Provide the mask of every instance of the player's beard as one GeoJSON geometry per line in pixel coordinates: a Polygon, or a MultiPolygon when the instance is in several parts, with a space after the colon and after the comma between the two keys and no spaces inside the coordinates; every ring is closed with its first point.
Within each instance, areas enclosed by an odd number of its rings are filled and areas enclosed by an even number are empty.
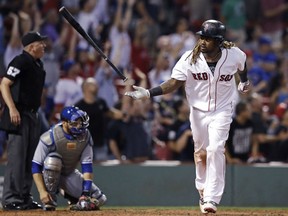
{"type": "Polygon", "coordinates": [[[209,53],[209,51],[206,46],[202,45],[200,45],[200,51],[203,53],[209,53]]]}

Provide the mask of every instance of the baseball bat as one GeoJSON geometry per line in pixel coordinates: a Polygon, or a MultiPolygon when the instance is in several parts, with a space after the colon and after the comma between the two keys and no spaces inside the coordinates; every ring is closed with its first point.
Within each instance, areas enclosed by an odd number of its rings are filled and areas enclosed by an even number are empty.
{"type": "Polygon", "coordinates": [[[114,70],[121,78],[124,82],[127,81],[128,78],[124,76],[124,75],[109,59],[103,52],[100,48],[93,40],[85,31],[80,25],[69,11],[63,6],[59,9],[59,13],[63,14],[62,15],[72,26],[90,45],[92,45],[101,56],[114,70]]]}

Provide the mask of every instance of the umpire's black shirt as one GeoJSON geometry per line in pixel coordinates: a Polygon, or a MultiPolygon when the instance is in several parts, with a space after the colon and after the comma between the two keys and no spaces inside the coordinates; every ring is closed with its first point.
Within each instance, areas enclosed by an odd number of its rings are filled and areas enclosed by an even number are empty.
{"type": "Polygon", "coordinates": [[[44,85],[46,73],[44,69],[42,61],[39,59],[35,59],[27,52],[23,50],[23,53],[17,56],[12,60],[8,66],[7,73],[6,71],[5,77],[13,81],[14,82],[11,88],[11,92],[13,100],[16,105],[17,109],[22,110],[32,110],[37,111],[41,104],[41,98],[42,92],[44,85]]]}

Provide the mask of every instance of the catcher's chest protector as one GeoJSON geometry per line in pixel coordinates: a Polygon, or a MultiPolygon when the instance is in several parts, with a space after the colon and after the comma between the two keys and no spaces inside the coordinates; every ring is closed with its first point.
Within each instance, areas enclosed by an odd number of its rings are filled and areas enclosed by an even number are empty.
{"type": "Polygon", "coordinates": [[[65,176],[69,174],[75,170],[78,164],[81,157],[81,155],[89,140],[89,134],[87,134],[85,139],[78,141],[80,140],[74,139],[68,139],[65,135],[62,128],[59,126],[54,128],[53,133],[54,140],[56,147],[56,152],[62,156],[63,167],[62,172],[61,174],[65,176]]]}

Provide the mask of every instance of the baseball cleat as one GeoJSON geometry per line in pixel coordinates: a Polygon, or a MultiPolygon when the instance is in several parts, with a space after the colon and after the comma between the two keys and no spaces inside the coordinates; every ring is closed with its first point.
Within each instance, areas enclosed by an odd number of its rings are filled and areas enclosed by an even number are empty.
{"type": "Polygon", "coordinates": [[[199,201],[199,205],[201,212],[201,213],[205,214],[209,213],[208,212],[204,210],[204,205],[205,203],[202,197],[201,199],[200,197],[199,201]]]}
{"type": "Polygon", "coordinates": [[[216,205],[217,205],[215,202],[211,201],[207,202],[205,202],[203,207],[205,207],[202,209],[208,213],[216,213],[217,209],[216,205]]]}
{"type": "Polygon", "coordinates": [[[56,210],[56,206],[51,204],[46,204],[43,206],[43,210],[46,211],[55,211],[56,210]]]}

